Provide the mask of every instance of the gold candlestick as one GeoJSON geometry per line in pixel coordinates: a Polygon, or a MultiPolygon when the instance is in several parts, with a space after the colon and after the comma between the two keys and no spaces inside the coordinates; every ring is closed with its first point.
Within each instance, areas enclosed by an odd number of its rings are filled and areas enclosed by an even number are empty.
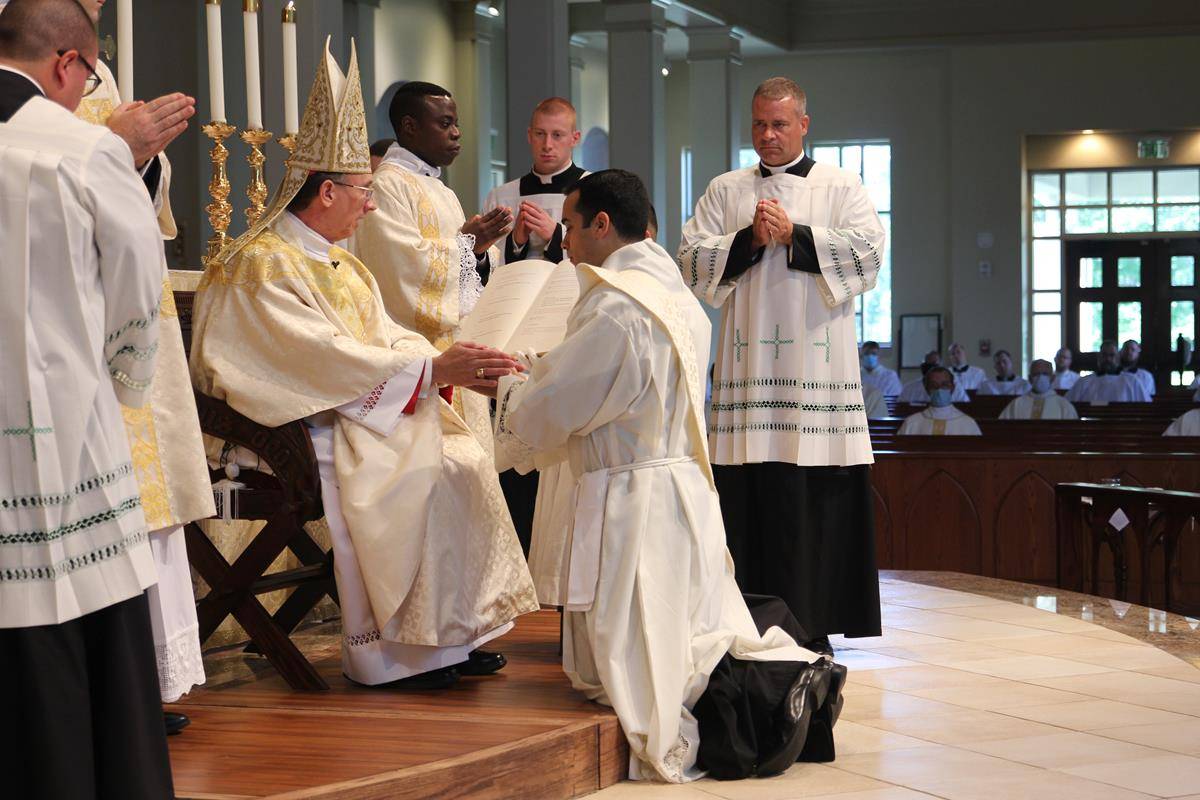
{"type": "Polygon", "coordinates": [[[205,207],[214,234],[208,241],[207,254],[204,260],[205,265],[216,256],[228,241],[227,231],[231,220],[232,207],[228,201],[230,190],[226,164],[229,152],[222,142],[236,131],[235,127],[224,122],[215,121],[203,126],[201,131],[214,141],[209,153],[212,164],[212,176],[209,186],[209,190],[212,201],[205,207]]]}
{"type": "Polygon", "coordinates": [[[297,142],[297,138],[296,134],[288,134],[277,139],[277,143],[286,149],[289,159],[295,150],[297,142]]]}
{"type": "Polygon", "coordinates": [[[245,211],[248,226],[254,225],[265,211],[265,204],[268,192],[264,179],[263,167],[265,162],[265,157],[262,151],[262,145],[271,140],[274,134],[264,130],[246,130],[241,133],[240,138],[252,148],[246,158],[251,168],[251,177],[246,190],[247,196],[250,202],[245,211]]]}

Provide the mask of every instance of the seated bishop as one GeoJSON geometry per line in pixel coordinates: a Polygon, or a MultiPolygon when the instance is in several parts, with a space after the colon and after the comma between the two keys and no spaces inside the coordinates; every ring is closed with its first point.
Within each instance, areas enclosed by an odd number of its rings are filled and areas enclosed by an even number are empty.
{"type": "Polygon", "coordinates": [[[807,750],[810,761],[833,759],[832,729],[840,707],[842,669],[804,649],[778,626],[760,633],[737,586],[708,455],[702,376],[708,363],[710,324],[667,251],[645,239],[649,202],[643,183],[629,171],[607,170],[583,178],[565,200],[566,247],[579,268],[581,296],[570,317],[565,342],[532,362],[528,381],[512,375],[500,378],[495,425],[498,462],[525,470],[566,457],[579,481],[564,568],[563,665],[575,688],[615,710],[630,746],[630,778],[675,782],[694,780],[706,771],[727,778],[781,773],[807,750]]]}
{"type": "Polygon", "coordinates": [[[962,435],[979,436],[981,432],[976,422],[969,416],[954,406],[955,379],[950,370],[942,366],[933,366],[923,375],[924,387],[929,398],[929,407],[906,418],[898,430],[898,435],[962,435]]]}
{"type": "Polygon", "coordinates": [[[1048,360],[1038,359],[1032,362],[1029,375],[1031,391],[1015,398],[999,414],[999,419],[1028,420],[1051,419],[1060,420],[1078,420],[1078,414],[1074,406],[1053,389],[1054,368],[1048,360]]]}
{"type": "Polygon", "coordinates": [[[490,388],[516,364],[501,352],[462,343],[440,352],[424,337],[395,324],[386,313],[376,283],[363,264],[339,245],[374,207],[363,102],[354,47],[347,77],[328,54],[328,42],[285,176],[266,214],[208,265],[195,300],[192,375],[197,388],[265,426],[304,420],[319,463],[323,502],[332,539],[343,626],[342,663],[345,676],[358,683],[413,688],[443,687],[466,675],[490,674],[505,665],[503,656],[477,649],[510,629],[516,616],[537,609],[533,586],[499,487],[491,455],[452,404],[455,385],[490,388]]]}

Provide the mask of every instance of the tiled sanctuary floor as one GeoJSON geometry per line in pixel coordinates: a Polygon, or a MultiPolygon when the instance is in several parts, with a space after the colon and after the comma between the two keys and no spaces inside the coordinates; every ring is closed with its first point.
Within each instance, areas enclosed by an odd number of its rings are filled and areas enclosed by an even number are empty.
{"type": "Polygon", "coordinates": [[[850,668],[845,707],[836,731],[838,759],[829,765],[797,765],[779,778],[730,782],[705,780],[682,786],[625,782],[590,796],[601,800],[794,800],[820,797],[841,800],[904,800],[933,797],[961,800],[1123,800],[1165,797],[1200,800],[1200,636],[1196,620],[1048,588],[949,573],[882,573],[883,635],[873,639],[835,640],[836,659],[850,668]]]}

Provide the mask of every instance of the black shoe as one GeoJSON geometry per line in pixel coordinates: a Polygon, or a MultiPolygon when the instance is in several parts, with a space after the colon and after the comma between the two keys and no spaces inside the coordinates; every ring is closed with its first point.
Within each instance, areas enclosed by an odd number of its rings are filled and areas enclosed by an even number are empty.
{"type": "Polygon", "coordinates": [[[830,686],[824,703],[818,707],[813,716],[806,743],[798,759],[802,762],[828,763],[835,760],[836,753],[833,729],[839,717],[843,704],[842,689],[846,681],[847,671],[846,666],[826,661],[830,676],[830,686]]]}
{"type": "Polygon", "coordinates": [[[801,644],[803,648],[818,654],[833,657],[834,651],[832,646],[827,636],[822,636],[807,641],[801,644]]]}
{"type": "Polygon", "coordinates": [[[357,685],[369,688],[409,691],[436,690],[447,688],[459,680],[461,674],[452,666],[426,672],[385,683],[372,685],[360,683],[344,675],[347,680],[357,685]]]}
{"type": "Polygon", "coordinates": [[[468,660],[455,665],[455,669],[463,676],[481,676],[493,674],[502,669],[508,663],[506,658],[503,654],[474,649],[469,655],[468,660]]]}
{"type": "Polygon", "coordinates": [[[827,660],[823,658],[811,664],[804,664],[800,673],[793,683],[777,713],[777,723],[781,738],[779,746],[761,757],[755,773],[760,777],[768,777],[782,773],[795,763],[804,749],[815,710],[824,705],[830,689],[831,673],[827,666],[827,660]]]}
{"type": "Polygon", "coordinates": [[[186,727],[190,724],[190,720],[186,715],[174,712],[164,711],[164,722],[166,731],[166,735],[177,735],[186,727]]]}

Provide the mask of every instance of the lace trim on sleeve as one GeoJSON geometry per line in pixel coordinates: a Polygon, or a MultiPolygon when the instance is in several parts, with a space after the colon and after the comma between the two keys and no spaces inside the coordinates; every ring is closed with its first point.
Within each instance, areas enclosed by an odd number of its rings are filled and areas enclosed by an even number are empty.
{"type": "Polygon", "coordinates": [[[483,286],[481,278],[476,267],[477,261],[474,251],[475,241],[475,236],[471,234],[459,234],[456,238],[460,259],[459,288],[459,319],[463,318],[473,310],[483,290],[483,286]]]}

